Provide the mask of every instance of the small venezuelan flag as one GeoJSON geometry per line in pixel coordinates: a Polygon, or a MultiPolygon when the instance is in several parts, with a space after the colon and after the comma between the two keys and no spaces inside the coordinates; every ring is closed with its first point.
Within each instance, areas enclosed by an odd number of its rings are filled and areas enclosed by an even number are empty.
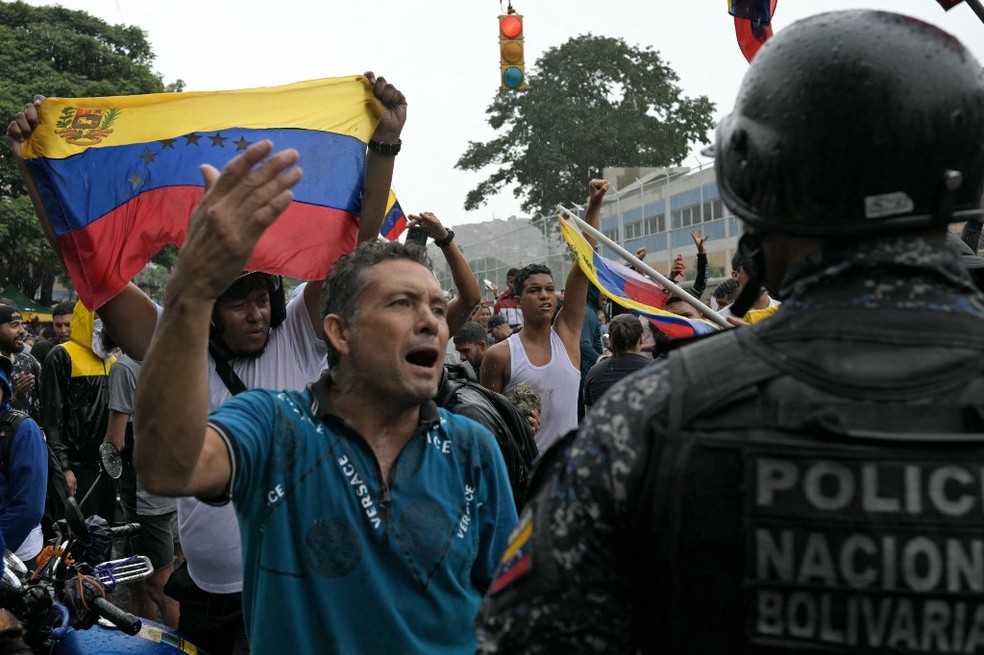
{"type": "Polygon", "coordinates": [[[670,337],[687,337],[715,332],[720,328],[710,321],[689,319],[664,310],[668,294],[659,284],[621,264],[603,257],[594,251],[574,222],[562,215],[560,224],[563,236],[574,254],[581,269],[589,279],[606,296],[623,307],[650,320],[655,326],[670,337]]]}
{"type": "Polygon", "coordinates": [[[502,557],[490,590],[492,594],[498,593],[532,569],[533,525],[532,519],[528,514],[510,536],[510,542],[502,557]]]}
{"type": "Polygon", "coordinates": [[[406,228],[407,220],[406,216],[399,203],[394,192],[390,190],[385,217],[380,232],[381,236],[390,241],[396,240],[406,228]]]}
{"type": "Polygon", "coordinates": [[[301,82],[279,87],[227,91],[74,99],[48,98],[40,108],[40,124],[23,148],[26,165],[40,194],[70,274],[86,307],[97,308],[118,293],[165,244],[184,244],[190,213],[205,191],[199,167],[205,162],[220,169],[235,155],[261,139],[271,139],[276,149],[296,148],[305,177],[294,189],[294,202],[263,236],[246,268],[306,279],[324,279],[337,259],[356,245],[364,177],[366,144],[378,121],[377,101],[363,76],[301,82]]]}

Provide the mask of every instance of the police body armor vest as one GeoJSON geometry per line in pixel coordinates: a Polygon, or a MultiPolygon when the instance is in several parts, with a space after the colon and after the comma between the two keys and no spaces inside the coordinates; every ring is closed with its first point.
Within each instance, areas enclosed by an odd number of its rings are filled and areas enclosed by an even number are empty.
{"type": "Polygon", "coordinates": [[[669,362],[673,383],[666,425],[650,425],[661,437],[651,449],[634,517],[639,559],[647,569],[638,640],[650,652],[682,653],[925,652],[984,652],[984,406],[984,349],[979,321],[968,321],[967,343],[957,347],[927,344],[924,357],[867,360],[873,344],[848,338],[837,351],[795,335],[797,351],[818,358],[833,351],[849,370],[854,359],[857,376],[832,379],[797,365],[750,329],[735,330],[672,353],[669,362]],[[865,365],[893,368],[880,375],[865,375],[865,365]],[[939,387],[950,389],[941,399],[939,387]]]}

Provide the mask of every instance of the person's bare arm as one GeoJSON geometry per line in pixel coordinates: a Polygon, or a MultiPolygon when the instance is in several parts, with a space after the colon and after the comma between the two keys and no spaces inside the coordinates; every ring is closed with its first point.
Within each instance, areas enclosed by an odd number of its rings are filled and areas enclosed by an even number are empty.
{"type": "MultiPolygon", "coordinates": [[[[586,308],[587,292],[589,280],[579,266],[575,265],[570,269],[564,290],[565,302],[555,322],[555,328],[564,343],[572,362],[577,366],[580,359],[580,336],[586,308]]],[[[609,188],[609,182],[605,180],[595,179],[589,182],[589,198],[584,221],[596,229],[600,228],[600,217],[605,195],[609,188]]],[[[597,244],[593,238],[585,233],[585,237],[592,248],[597,244]]]]}
{"type": "Polygon", "coordinates": [[[22,147],[39,124],[39,110],[45,99],[43,95],[36,95],[31,103],[27,103],[8,125],[7,133],[8,143],[12,157],[17,166],[30,198],[44,233],[56,254],[61,257],[57,244],[54,233],[39,194],[28,171],[23,158],[22,147]]]}
{"type": "Polygon", "coordinates": [[[122,351],[135,360],[142,361],[145,357],[157,325],[158,313],[156,305],[147,295],[131,282],[118,294],[101,306],[96,312],[103,321],[104,326],[122,351]]]}
{"type": "MultiPolygon", "coordinates": [[[[365,178],[359,236],[359,243],[378,238],[386,212],[392,180],[395,156],[379,154],[370,149],[367,153],[365,178]]],[[[396,144],[400,139],[401,133],[407,117],[407,102],[402,92],[382,77],[377,78],[372,72],[366,72],[365,76],[369,81],[374,95],[380,104],[380,120],[370,140],[388,144],[396,144]]]]}
{"type": "Polygon", "coordinates": [[[501,393],[509,381],[511,373],[511,357],[508,343],[504,341],[491,347],[486,353],[482,361],[480,372],[481,377],[480,382],[486,388],[501,393]]]}
{"type": "Polygon", "coordinates": [[[128,414],[114,410],[110,410],[104,441],[113,444],[121,454],[125,448],[125,440],[126,428],[130,418],[128,414]]]}
{"type": "MultiPolygon", "coordinates": [[[[449,334],[453,337],[469,318],[481,301],[481,293],[477,281],[458,245],[453,240],[450,245],[441,249],[446,260],[458,295],[448,304],[447,319],[449,334]]],[[[407,226],[419,225],[427,230],[428,236],[436,241],[447,239],[448,231],[431,211],[422,213],[410,215],[411,222],[407,226]]]]}
{"type": "Polygon", "coordinates": [[[144,363],[136,395],[135,412],[139,422],[139,438],[135,452],[137,470],[147,491],[160,495],[217,498],[230,486],[232,469],[229,451],[216,431],[206,426],[208,403],[207,351],[209,321],[214,301],[239,274],[264,230],[285,210],[292,200],[291,189],[301,178],[296,151],[286,150],[270,156],[272,143],[262,140],[228,163],[220,174],[211,166],[202,166],[207,191],[191,217],[188,238],[180,253],[166,294],[165,310],[144,363]]]}
{"type": "MultiPolygon", "coordinates": [[[[367,154],[362,206],[358,243],[378,238],[385,217],[395,160],[395,156],[383,156],[368,149],[367,154]]],[[[365,73],[377,101],[380,120],[371,139],[385,143],[397,143],[406,120],[406,98],[397,88],[381,77],[377,78],[371,71],[365,73]]],[[[313,280],[306,284],[303,293],[304,303],[316,334],[322,335],[321,298],[324,280],[313,280]]]]}

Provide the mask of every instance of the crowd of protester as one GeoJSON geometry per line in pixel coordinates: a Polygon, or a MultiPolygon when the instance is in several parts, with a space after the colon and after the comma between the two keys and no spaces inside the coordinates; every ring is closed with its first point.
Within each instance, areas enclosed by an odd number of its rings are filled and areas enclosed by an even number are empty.
{"type": "MultiPolygon", "coordinates": [[[[302,177],[294,152],[256,143],[220,171],[208,169],[209,189],[195,210],[162,307],[132,284],[94,313],[80,303],[58,305],[50,334],[30,333],[16,304],[0,298],[0,383],[4,410],[23,410],[5,466],[0,466],[0,531],[8,547],[29,564],[37,556],[64,493],[80,497],[83,513],[143,523],[147,531],[128,548],[151,557],[158,574],[133,591],[137,612],[179,629],[209,653],[316,652],[329,643],[334,652],[526,652],[657,650],[659,641],[641,622],[626,561],[638,555],[643,576],[667,575],[668,552],[684,560],[687,555],[661,542],[658,557],[638,554],[649,534],[626,516],[626,488],[667,495],[688,493],[708,504],[713,492],[638,470],[653,448],[682,448],[666,436],[665,425],[673,421],[702,436],[694,411],[726,402],[711,393],[754,394],[703,374],[751,353],[761,335],[781,330],[812,305],[800,295],[815,278],[798,278],[808,269],[834,287],[838,278],[817,258],[789,265],[791,279],[804,279],[788,311],[772,294],[779,286],[764,275],[788,264],[761,242],[746,241],[731,261],[731,277],[707,292],[706,236],[693,230],[697,272],[688,291],[667,284],[663,311],[697,322],[711,312],[750,337],[674,339],[661,331],[661,322],[625,309],[576,265],[560,287],[551,270],[537,261],[508,270],[505,290],[486,301],[451,230],[429,211],[410,215],[410,225],[423,227],[452,272],[453,294],[440,289],[423,247],[377,239],[406,113],[406,100],[395,86],[367,73],[370,86],[385,109],[369,148],[358,246],[341,258],[327,280],[306,282],[288,294],[281,277],[242,271],[258,238],[289,201],[290,190],[302,177]],[[124,454],[125,473],[119,482],[99,473],[103,443],[124,454]],[[707,387],[664,409],[669,375],[707,387]],[[598,545],[617,538],[620,526],[632,544],[598,545]],[[582,533],[593,550],[580,551],[582,533]],[[659,436],[640,446],[642,433],[659,436]]],[[[963,307],[984,307],[967,274],[984,266],[973,248],[951,235],[952,250],[919,251],[929,260],[953,257],[946,282],[961,287],[963,307]]],[[[7,130],[15,160],[38,120],[39,98],[16,117],[7,130]]],[[[784,464],[773,457],[754,465],[771,466],[770,495],[788,490],[807,460],[784,464]]],[[[597,229],[609,181],[589,180],[584,221],[597,229]]],[[[714,606],[675,587],[693,612],[714,606]]],[[[780,218],[738,215],[782,233],[780,218]]],[[[729,414],[729,420],[759,429],[759,415],[729,414]]],[[[975,86],[977,119],[984,120],[984,81],[975,86]]],[[[665,526],[663,498],[644,510],[665,526]]],[[[665,274],[671,282],[685,277],[680,257],[665,274]]],[[[852,17],[890,32],[879,14],[852,17]]],[[[716,472],[712,454],[700,452],[703,473],[716,472]]],[[[754,644],[766,644],[769,626],[756,625],[754,644]]],[[[984,176],[981,154],[964,175],[984,176]]],[[[824,252],[851,246],[842,239],[823,243],[824,252]]],[[[827,325],[820,338],[847,330],[842,323],[827,325]]],[[[870,222],[850,233],[867,240],[870,222]]],[[[727,610],[742,612],[737,594],[727,610]]],[[[744,465],[728,459],[732,476],[744,465]]],[[[839,231],[815,232],[820,242],[839,231]]],[[[720,644],[711,635],[694,643],[720,644]]],[[[919,279],[930,287],[943,277],[919,279]]],[[[687,643],[673,630],[674,645],[687,643]]]]}

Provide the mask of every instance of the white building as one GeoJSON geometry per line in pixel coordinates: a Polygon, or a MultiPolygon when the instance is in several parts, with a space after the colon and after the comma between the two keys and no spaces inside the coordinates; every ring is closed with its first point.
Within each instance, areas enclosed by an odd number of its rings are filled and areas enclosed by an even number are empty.
{"type": "MultiPolygon", "coordinates": [[[[696,170],[686,167],[662,168],[605,168],[603,174],[613,187],[607,195],[601,222],[602,232],[633,254],[639,247],[647,248],[646,263],[661,272],[668,272],[677,253],[683,254],[688,268],[688,278],[695,274],[696,248],[690,234],[692,230],[701,230],[708,239],[707,250],[711,277],[731,275],[730,261],[741,233],[741,222],[724,205],[719,196],[712,162],[696,170]]],[[[612,250],[602,247],[601,254],[610,258],[618,257],[612,250]]]]}

